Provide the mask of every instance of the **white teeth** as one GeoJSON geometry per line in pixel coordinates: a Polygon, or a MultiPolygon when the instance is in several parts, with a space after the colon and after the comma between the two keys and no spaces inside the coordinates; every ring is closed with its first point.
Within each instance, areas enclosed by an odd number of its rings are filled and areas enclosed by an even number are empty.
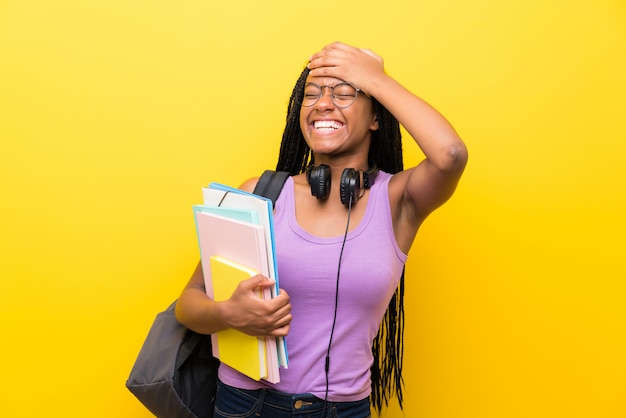
{"type": "Polygon", "coordinates": [[[325,120],[321,120],[323,121],[315,121],[314,124],[315,129],[331,129],[333,130],[341,128],[343,124],[337,121],[325,120]]]}

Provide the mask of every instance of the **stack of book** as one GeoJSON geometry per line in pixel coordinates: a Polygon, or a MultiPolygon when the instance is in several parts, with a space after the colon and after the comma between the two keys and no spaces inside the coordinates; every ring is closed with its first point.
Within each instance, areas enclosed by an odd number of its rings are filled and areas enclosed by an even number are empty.
{"type": "MultiPolygon", "coordinates": [[[[259,291],[258,296],[263,299],[275,297],[279,291],[279,286],[275,254],[272,204],[271,200],[218,183],[212,183],[203,190],[203,204],[193,206],[199,244],[203,272],[207,294],[212,299],[218,301],[228,299],[240,282],[259,273],[275,281],[275,285],[263,292],[259,291]]],[[[287,350],[284,338],[264,337],[251,336],[233,329],[229,329],[212,334],[213,355],[225,364],[256,380],[265,380],[275,384],[280,381],[279,367],[287,368],[288,364],[287,350]]]]}

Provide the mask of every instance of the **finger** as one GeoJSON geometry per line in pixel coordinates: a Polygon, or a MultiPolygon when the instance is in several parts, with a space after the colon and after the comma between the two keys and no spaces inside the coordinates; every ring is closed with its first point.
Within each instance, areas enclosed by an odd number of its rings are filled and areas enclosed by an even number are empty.
{"type": "Polygon", "coordinates": [[[335,65],[339,60],[344,59],[348,57],[351,50],[349,46],[339,43],[334,43],[326,46],[321,50],[317,52],[311,56],[310,61],[315,67],[326,66],[331,66],[335,65]]]}
{"type": "Polygon", "coordinates": [[[278,324],[283,325],[291,320],[291,313],[292,307],[288,300],[277,300],[277,298],[273,298],[273,299],[266,301],[265,309],[265,315],[269,322],[275,325],[278,324]]]}
{"type": "Polygon", "coordinates": [[[271,336],[276,337],[284,337],[288,335],[290,329],[290,325],[289,324],[275,329],[270,333],[271,336]]]}
{"type": "Polygon", "coordinates": [[[272,286],[275,282],[262,275],[258,274],[249,279],[241,281],[240,285],[244,290],[248,291],[252,291],[259,287],[263,288],[272,286]]]}
{"type": "Polygon", "coordinates": [[[280,288],[278,293],[277,298],[287,298],[288,301],[289,299],[289,295],[284,289],[280,288]]]}
{"type": "Polygon", "coordinates": [[[321,63],[321,64],[318,63],[317,65],[313,64],[309,67],[310,70],[309,75],[312,77],[335,77],[343,80],[343,76],[342,67],[338,65],[334,65],[321,63]]]}
{"type": "Polygon", "coordinates": [[[334,42],[325,46],[323,49],[324,50],[332,52],[337,51],[349,51],[355,49],[355,48],[349,45],[339,42],[334,42]]]}
{"type": "Polygon", "coordinates": [[[321,59],[322,59],[328,55],[327,52],[326,47],[322,49],[311,55],[310,60],[310,62],[318,61],[321,59]]]}
{"type": "Polygon", "coordinates": [[[274,316],[271,318],[275,318],[272,322],[272,328],[280,328],[286,326],[290,324],[293,318],[291,314],[290,313],[286,313],[285,315],[274,316]]]}
{"type": "Polygon", "coordinates": [[[282,306],[273,312],[272,312],[271,316],[274,322],[276,323],[280,323],[284,324],[285,322],[283,321],[290,321],[291,319],[291,305],[289,304],[287,305],[282,306]]]}
{"type": "Polygon", "coordinates": [[[331,56],[323,55],[316,55],[311,58],[311,60],[307,66],[311,69],[315,69],[317,68],[334,66],[338,63],[337,59],[331,56]]]}
{"type": "Polygon", "coordinates": [[[260,276],[260,279],[257,286],[263,289],[268,288],[273,288],[271,287],[275,286],[275,280],[270,279],[264,276],[260,276]]]}
{"type": "Polygon", "coordinates": [[[274,303],[275,309],[278,310],[284,307],[288,307],[288,309],[291,309],[290,301],[290,297],[289,296],[283,289],[279,289],[279,294],[274,298],[272,300],[274,303]]]}

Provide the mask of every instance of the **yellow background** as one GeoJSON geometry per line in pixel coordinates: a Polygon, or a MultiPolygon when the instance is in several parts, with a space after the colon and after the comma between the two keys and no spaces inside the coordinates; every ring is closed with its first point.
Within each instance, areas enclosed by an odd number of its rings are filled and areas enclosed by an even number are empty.
{"type": "MultiPolygon", "coordinates": [[[[153,318],[179,294],[199,257],[190,205],[200,202],[202,186],[213,180],[234,185],[275,165],[288,95],[308,56],[335,39],[371,49],[384,56],[388,72],[441,110],[450,119],[470,147],[470,164],[454,198],[426,222],[411,252],[407,271],[406,417],[450,418],[553,417],[626,417],[626,320],[624,251],[626,187],[626,6],[623,0],[498,2],[489,0],[297,2],[291,1],[3,0],[0,4],[0,319],[1,416],[150,417],[123,385],[153,318]]],[[[407,165],[416,163],[422,156],[407,136],[404,147],[407,165]]],[[[394,405],[384,416],[403,417],[394,405]]]]}

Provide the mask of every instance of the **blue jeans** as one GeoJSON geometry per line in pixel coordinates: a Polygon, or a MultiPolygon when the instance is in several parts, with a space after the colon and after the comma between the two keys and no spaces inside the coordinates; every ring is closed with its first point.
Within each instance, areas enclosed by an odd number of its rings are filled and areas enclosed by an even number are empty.
{"type": "Polygon", "coordinates": [[[322,399],[309,394],[288,394],[270,389],[248,390],[235,388],[218,381],[214,418],[236,418],[254,417],[281,418],[371,418],[369,398],[354,402],[326,402],[322,399]]]}

